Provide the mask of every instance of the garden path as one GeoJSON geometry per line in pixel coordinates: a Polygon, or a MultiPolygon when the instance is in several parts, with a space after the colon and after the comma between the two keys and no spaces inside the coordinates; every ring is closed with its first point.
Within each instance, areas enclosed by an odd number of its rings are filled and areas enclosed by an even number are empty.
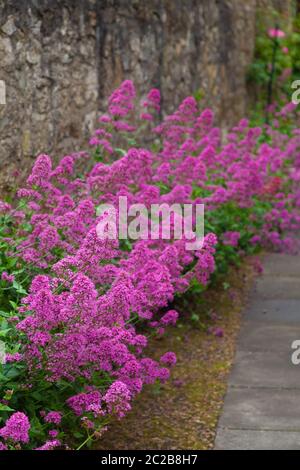
{"type": "Polygon", "coordinates": [[[230,376],[222,414],[219,420],[214,449],[300,449],[300,365],[292,364],[292,355],[294,351],[291,346],[294,340],[300,340],[300,256],[274,254],[266,257],[264,264],[264,274],[257,281],[250,298],[243,320],[234,363],[230,376]]]}

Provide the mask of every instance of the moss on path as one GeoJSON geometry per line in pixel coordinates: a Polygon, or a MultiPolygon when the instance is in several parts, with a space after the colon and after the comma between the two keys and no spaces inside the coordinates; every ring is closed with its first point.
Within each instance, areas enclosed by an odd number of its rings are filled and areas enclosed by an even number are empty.
{"type": "Polygon", "coordinates": [[[134,402],[132,410],[125,419],[111,424],[110,428],[96,445],[96,449],[122,450],[127,449],[136,450],[209,449],[213,448],[216,427],[226,389],[226,382],[234,355],[236,336],[239,330],[241,315],[254,275],[251,259],[240,268],[232,270],[226,277],[226,283],[221,279],[215,287],[202,294],[200,306],[193,298],[189,299],[189,311],[200,317],[200,321],[180,323],[177,327],[169,330],[167,335],[161,339],[152,341],[150,347],[153,356],[158,357],[166,351],[176,351],[178,361],[172,372],[171,379],[158,389],[153,386],[147,386],[134,402]],[[206,327],[201,326],[204,322],[207,327],[209,323],[224,330],[223,338],[208,334],[206,327]],[[218,316],[214,322],[208,320],[208,312],[218,316]]]}

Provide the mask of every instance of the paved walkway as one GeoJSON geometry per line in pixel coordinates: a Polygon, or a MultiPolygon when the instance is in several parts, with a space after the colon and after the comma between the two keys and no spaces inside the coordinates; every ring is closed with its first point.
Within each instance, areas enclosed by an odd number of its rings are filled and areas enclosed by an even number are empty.
{"type": "Polygon", "coordinates": [[[292,365],[291,356],[293,352],[291,345],[294,340],[300,339],[300,256],[292,256],[275,254],[268,256],[264,263],[265,271],[263,276],[259,278],[250,298],[249,306],[245,314],[239,339],[235,361],[230,378],[222,415],[219,422],[215,444],[215,449],[300,449],[300,366],[292,365]]]}

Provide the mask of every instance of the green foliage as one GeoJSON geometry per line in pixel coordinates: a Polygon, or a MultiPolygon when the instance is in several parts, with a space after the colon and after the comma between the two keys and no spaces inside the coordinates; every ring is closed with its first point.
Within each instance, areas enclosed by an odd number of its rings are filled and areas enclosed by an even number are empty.
{"type": "Polygon", "coordinates": [[[254,60],[249,69],[247,78],[249,83],[255,86],[256,92],[256,100],[254,112],[254,119],[260,122],[261,113],[265,108],[267,100],[267,92],[272,73],[272,63],[274,68],[273,75],[273,92],[272,101],[280,104],[284,104],[290,101],[292,92],[291,86],[292,82],[300,77],[300,16],[296,16],[291,26],[273,13],[269,14],[264,12],[259,16],[257,27],[257,33],[254,60]],[[284,37],[274,38],[270,37],[269,31],[277,27],[285,33],[284,37]]]}

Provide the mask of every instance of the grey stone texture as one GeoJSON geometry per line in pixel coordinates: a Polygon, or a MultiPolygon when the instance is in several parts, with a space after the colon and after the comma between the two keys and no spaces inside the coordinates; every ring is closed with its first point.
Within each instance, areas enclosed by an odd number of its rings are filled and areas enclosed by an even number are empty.
{"type": "Polygon", "coordinates": [[[85,148],[89,137],[96,124],[97,115],[105,108],[106,96],[125,79],[133,79],[142,96],[150,87],[160,87],[163,99],[162,108],[164,113],[172,111],[184,97],[201,89],[204,94],[203,106],[211,106],[216,112],[216,118],[221,127],[235,122],[245,114],[247,99],[246,76],[247,69],[252,60],[255,36],[255,15],[258,7],[268,8],[271,4],[288,14],[289,0],[122,0],[7,0],[0,2],[0,79],[6,82],[7,106],[0,105],[0,180],[2,193],[14,181],[13,170],[17,169],[25,174],[34,157],[41,152],[48,153],[55,158],[76,150],[85,148]]]}
{"type": "Polygon", "coordinates": [[[217,450],[226,448],[238,450],[278,450],[277,443],[280,442],[280,450],[300,450],[299,433],[297,432],[267,431],[255,430],[237,430],[221,429],[217,436],[215,448],[217,450]]]}
{"type": "Polygon", "coordinates": [[[300,384],[300,365],[292,364],[292,343],[296,340],[300,340],[300,300],[299,296],[300,274],[300,256],[279,255],[275,254],[265,258],[265,272],[257,282],[250,297],[249,305],[245,312],[234,363],[229,380],[223,411],[219,421],[215,444],[215,449],[300,449],[300,404],[299,400],[300,384]]]}

